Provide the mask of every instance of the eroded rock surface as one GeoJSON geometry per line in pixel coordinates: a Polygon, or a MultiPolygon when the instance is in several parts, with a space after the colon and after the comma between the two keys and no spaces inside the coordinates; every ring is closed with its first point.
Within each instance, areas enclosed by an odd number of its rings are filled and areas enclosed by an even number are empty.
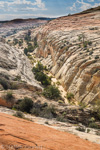
{"type": "Polygon", "coordinates": [[[12,148],[13,150],[17,149],[24,150],[34,149],[51,150],[73,150],[98,150],[100,149],[100,145],[95,144],[85,140],[83,140],[76,136],[69,133],[58,131],[54,129],[41,125],[25,120],[21,119],[8,115],[0,113],[0,120],[1,118],[2,122],[0,122],[0,150],[5,149],[5,150],[9,150],[12,148]]]}
{"type": "Polygon", "coordinates": [[[76,100],[83,102],[90,103],[94,102],[95,100],[100,98],[100,44],[100,10],[89,13],[72,15],[73,16],[62,17],[49,22],[48,24],[40,28],[34,30],[33,35],[32,34],[33,39],[36,38],[39,46],[35,51],[34,53],[38,56],[43,64],[47,65],[51,72],[59,79],[66,90],[68,92],[70,92],[74,94],[76,100]]]}
{"type": "MultiPolygon", "coordinates": [[[[40,87],[37,82],[34,78],[34,76],[32,72],[32,67],[27,57],[25,56],[23,51],[21,50],[19,50],[4,43],[0,42],[0,79],[5,80],[5,82],[8,80],[16,80],[14,79],[19,80],[20,78],[20,80],[29,84],[37,87],[40,88],[40,87]]],[[[2,85],[1,88],[2,90],[2,85]]]]}

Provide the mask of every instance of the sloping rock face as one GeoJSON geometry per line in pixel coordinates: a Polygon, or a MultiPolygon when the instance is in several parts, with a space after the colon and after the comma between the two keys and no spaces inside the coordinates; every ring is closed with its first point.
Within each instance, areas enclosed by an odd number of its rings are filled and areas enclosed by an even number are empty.
{"type": "MultiPolygon", "coordinates": [[[[16,80],[20,79],[20,80],[29,84],[37,87],[40,88],[40,87],[37,82],[34,78],[34,76],[32,72],[32,67],[28,59],[24,54],[23,51],[16,49],[4,43],[0,42],[0,79],[1,79],[2,77],[2,81],[0,80],[0,82],[3,82],[4,82],[4,79],[6,83],[9,80],[15,80],[16,77],[16,80]]],[[[2,90],[2,87],[1,88],[2,90]]]]}
{"type": "Polygon", "coordinates": [[[100,145],[95,144],[85,140],[81,139],[78,137],[69,133],[58,131],[54,129],[41,125],[25,120],[21,119],[8,115],[0,113],[0,120],[2,120],[2,122],[0,122],[0,150],[17,150],[15,149],[26,150],[32,149],[37,150],[37,149],[42,150],[100,150],[100,145]]]}
{"type": "Polygon", "coordinates": [[[40,48],[36,49],[34,53],[39,57],[40,57],[41,62],[49,67],[51,72],[59,79],[66,90],[68,92],[70,92],[74,94],[76,100],[83,102],[90,103],[94,102],[95,100],[100,98],[100,55],[99,57],[100,51],[100,10],[98,10],[98,11],[85,14],[77,14],[75,15],[62,17],[49,22],[48,24],[40,28],[34,30],[32,37],[37,39],[37,40],[39,47],[40,48]]]}

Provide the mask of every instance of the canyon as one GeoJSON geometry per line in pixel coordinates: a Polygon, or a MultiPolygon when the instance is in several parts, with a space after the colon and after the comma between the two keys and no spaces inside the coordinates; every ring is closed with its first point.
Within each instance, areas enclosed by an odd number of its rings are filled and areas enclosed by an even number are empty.
{"type": "Polygon", "coordinates": [[[4,149],[7,150],[11,148],[14,149],[36,149],[38,148],[46,150],[46,149],[55,150],[100,150],[100,77],[100,27],[100,6],[77,14],[65,16],[55,19],[29,19],[27,20],[19,19],[6,22],[0,22],[0,121],[0,150],[4,149]],[[40,62],[45,71],[44,71],[51,81],[51,85],[55,86],[61,91],[61,97],[57,100],[48,98],[43,95],[43,90],[49,87],[36,80],[36,76],[32,69],[40,62]],[[24,101],[26,97],[33,102],[33,115],[30,110],[29,112],[23,111],[25,117],[17,118],[15,117],[17,112],[21,114],[20,109],[17,107],[20,101],[24,101]],[[28,49],[27,53],[25,53],[25,49],[28,49]],[[98,102],[96,106],[94,105],[98,102]]]}
{"type": "Polygon", "coordinates": [[[99,41],[100,37],[100,11],[98,6],[98,9],[89,13],[77,14],[69,16],[62,17],[51,21],[47,24],[44,26],[34,30],[33,34],[32,35],[33,41],[35,37],[36,38],[39,46],[34,52],[36,56],[40,58],[40,61],[44,64],[49,68],[51,73],[58,79],[60,80],[60,82],[67,92],[69,92],[73,93],[76,100],[80,102],[84,102],[88,104],[93,104],[95,100],[99,99],[100,97],[100,60],[99,56],[100,52],[100,45],[99,41]]]}

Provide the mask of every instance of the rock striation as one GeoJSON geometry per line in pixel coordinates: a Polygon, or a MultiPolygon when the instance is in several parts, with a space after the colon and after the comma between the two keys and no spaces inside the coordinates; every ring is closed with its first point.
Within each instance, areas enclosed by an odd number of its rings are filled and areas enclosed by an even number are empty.
{"type": "MultiPolygon", "coordinates": [[[[2,78],[3,81],[2,82],[9,80],[13,80],[12,81],[16,79],[16,80],[19,79],[24,82],[26,82],[26,83],[37,87],[40,88],[39,84],[37,82],[34,78],[34,76],[32,72],[32,67],[27,57],[25,56],[23,51],[21,50],[19,50],[4,43],[0,42],[0,79],[2,78]]],[[[1,79],[0,81],[1,83],[1,79]]],[[[1,87],[2,89],[2,86],[1,87]]]]}
{"type": "Polygon", "coordinates": [[[100,98],[100,41],[99,43],[100,37],[100,11],[99,6],[96,10],[88,12],[86,12],[69,16],[62,17],[51,21],[47,24],[44,26],[34,30],[32,37],[33,39],[36,38],[39,46],[34,52],[36,56],[40,58],[41,62],[46,65],[47,65],[53,75],[58,79],[59,79],[66,91],[69,92],[73,93],[76,100],[80,102],[92,103],[96,100],[100,98]]]}

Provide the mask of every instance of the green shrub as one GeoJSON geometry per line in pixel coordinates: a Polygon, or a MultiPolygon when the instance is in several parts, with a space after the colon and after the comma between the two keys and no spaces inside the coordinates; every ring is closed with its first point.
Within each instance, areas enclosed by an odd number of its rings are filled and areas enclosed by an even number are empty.
{"type": "Polygon", "coordinates": [[[60,115],[58,116],[57,116],[56,120],[62,122],[66,122],[65,118],[63,118],[65,117],[60,115]]]}
{"type": "Polygon", "coordinates": [[[10,91],[8,91],[5,97],[7,101],[12,101],[12,100],[14,97],[12,92],[10,91]]]}
{"type": "Polygon", "coordinates": [[[67,99],[70,100],[73,98],[74,98],[74,94],[72,93],[67,93],[67,99]]]}
{"type": "Polygon", "coordinates": [[[20,39],[19,42],[19,46],[22,46],[23,42],[23,39],[20,39]]]}
{"type": "Polygon", "coordinates": [[[28,48],[28,52],[33,52],[35,48],[34,49],[34,45],[33,47],[31,43],[29,43],[28,46],[27,50],[28,48]]]}
{"type": "Polygon", "coordinates": [[[44,69],[44,67],[39,61],[36,65],[36,67],[33,67],[32,71],[35,73],[40,72],[42,72],[44,69]]]}
{"type": "Polygon", "coordinates": [[[96,131],[96,135],[100,136],[100,131],[96,131]]]}
{"type": "Polygon", "coordinates": [[[21,111],[17,111],[13,116],[19,117],[20,118],[24,118],[24,116],[22,112],[21,111]]]}
{"type": "Polygon", "coordinates": [[[21,76],[19,75],[17,75],[14,80],[15,81],[20,81],[21,80],[21,76]]]}
{"type": "Polygon", "coordinates": [[[37,48],[38,47],[37,38],[35,36],[34,41],[34,48],[37,48]]]}
{"type": "Polygon", "coordinates": [[[91,117],[89,121],[90,123],[91,121],[91,123],[95,121],[95,118],[93,117],[91,117]]]}
{"type": "Polygon", "coordinates": [[[56,110],[54,106],[52,105],[46,107],[41,111],[40,116],[41,117],[42,117],[46,118],[51,119],[56,117],[56,110]]]}
{"type": "Polygon", "coordinates": [[[89,122],[89,127],[92,128],[98,129],[99,128],[97,124],[95,122],[91,122],[90,124],[89,122]]]}
{"type": "Polygon", "coordinates": [[[100,99],[99,99],[96,101],[95,102],[93,105],[93,109],[92,112],[95,118],[98,118],[96,119],[100,120],[100,99]]]}
{"type": "Polygon", "coordinates": [[[28,34],[27,33],[24,39],[26,42],[30,42],[31,40],[31,36],[28,34]]]}
{"type": "Polygon", "coordinates": [[[84,41],[83,44],[84,49],[85,48],[89,45],[90,47],[92,44],[92,42],[90,41],[84,41]]]}
{"type": "Polygon", "coordinates": [[[88,43],[88,41],[84,41],[83,46],[85,49],[87,47],[88,43]]]}
{"type": "Polygon", "coordinates": [[[89,129],[87,129],[87,133],[88,133],[92,130],[89,129]]]}
{"type": "Polygon", "coordinates": [[[86,131],[86,128],[84,127],[79,127],[75,129],[82,132],[84,132],[86,131]]]}
{"type": "Polygon", "coordinates": [[[48,85],[48,87],[44,89],[43,94],[46,98],[52,99],[56,99],[61,98],[61,94],[58,88],[55,86],[50,85],[49,87],[48,85]]]}
{"type": "Polygon", "coordinates": [[[51,83],[51,79],[52,78],[48,77],[43,71],[47,68],[45,67],[39,62],[38,62],[35,68],[34,66],[32,70],[35,75],[35,79],[38,81],[40,81],[42,85],[50,85],[51,83]]]}
{"type": "Polygon", "coordinates": [[[18,44],[18,39],[15,38],[13,41],[14,46],[15,45],[18,44]]]}
{"type": "Polygon", "coordinates": [[[56,110],[54,106],[53,105],[47,106],[45,103],[41,106],[33,106],[33,108],[31,110],[31,114],[35,114],[33,115],[38,116],[50,119],[53,118],[57,117],[56,116],[56,110]]]}
{"type": "Polygon", "coordinates": [[[79,105],[81,109],[83,109],[87,107],[87,106],[88,105],[83,102],[79,102],[79,105]]]}
{"type": "Polygon", "coordinates": [[[18,87],[18,85],[16,83],[12,82],[11,85],[11,89],[17,89],[18,87]]]}
{"type": "Polygon", "coordinates": [[[37,72],[35,76],[35,79],[38,81],[40,81],[42,85],[50,85],[51,83],[51,81],[47,75],[42,72],[37,72]]]}
{"type": "MultiPolygon", "coordinates": [[[[34,46],[30,43],[31,39],[31,32],[29,30],[24,39],[27,43],[28,45],[28,47],[24,49],[24,53],[27,55],[28,52],[33,52],[36,47],[37,49],[38,45],[37,40],[38,39],[34,38],[34,46]]],[[[22,41],[20,41],[20,44],[22,44],[22,41]]]]}
{"type": "Polygon", "coordinates": [[[56,84],[58,85],[58,86],[62,84],[58,81],[57,82],[56,84]]]}
{"type": "Polygon", "coordinates": [[[40,108],[34,108],[34,106],[31,110],[31,114],[36,115],[34,116],[39,116],[41,112],[40,108]]]}
{"type": "Polygon", "coordinates": [[[96,54],[95,59],[99,59],[99,56],[97,55],[96,54]]]}
{"type": "Polygon", "coordinates": [[[7,90],[9,87],[7,80],[6,80],[2,78],[0,78],[0,84],[2,85],[5,90],[7,90]]]}
{"type": "Polygon", "coordinates": [[[90,45],[92,45],[92,41],[88,41],[88,45],[92,46],[90,45]]]}
{"type": "Polygon", "coordinates": [[[49,122],[47,121],[45,121],[45,124],[49,125],[49,122]]]}
{"type": "Polygon", "coordinates": [[[87,49],[87,52],[89,52],[89,49],[87,49]]]}
{"type": "Polygon", "coordinates": [[[60,104],[64,104],[64,101],[60,100],[58,100],[59,105],[60,104]]]}
{"type": "Polygon", "coordinates": [[[26,47],[24,50],[24,54],[27,55],[28,51],[28,49],[26,47]]]}
{"type": "Polygon", "coordinates": [[[33,103],[32,99],[31,99],[27,97],[25,97],[19,104],[19,108],[21,111],[29,113],[33,106],[33,103]]]}
{"type": "Polygon", "coordinates": [[[16,89],[17,88],[17,84],[13,82],[9,81],[9,79],[1,78],[0,79],[0,83],[5,90],[12,89],[16,89]]]}
{"type": "Polygon", "coordinates": [[[89,55],[92,55],[93,53],[93,51],[89,52],[89,55]]]}

